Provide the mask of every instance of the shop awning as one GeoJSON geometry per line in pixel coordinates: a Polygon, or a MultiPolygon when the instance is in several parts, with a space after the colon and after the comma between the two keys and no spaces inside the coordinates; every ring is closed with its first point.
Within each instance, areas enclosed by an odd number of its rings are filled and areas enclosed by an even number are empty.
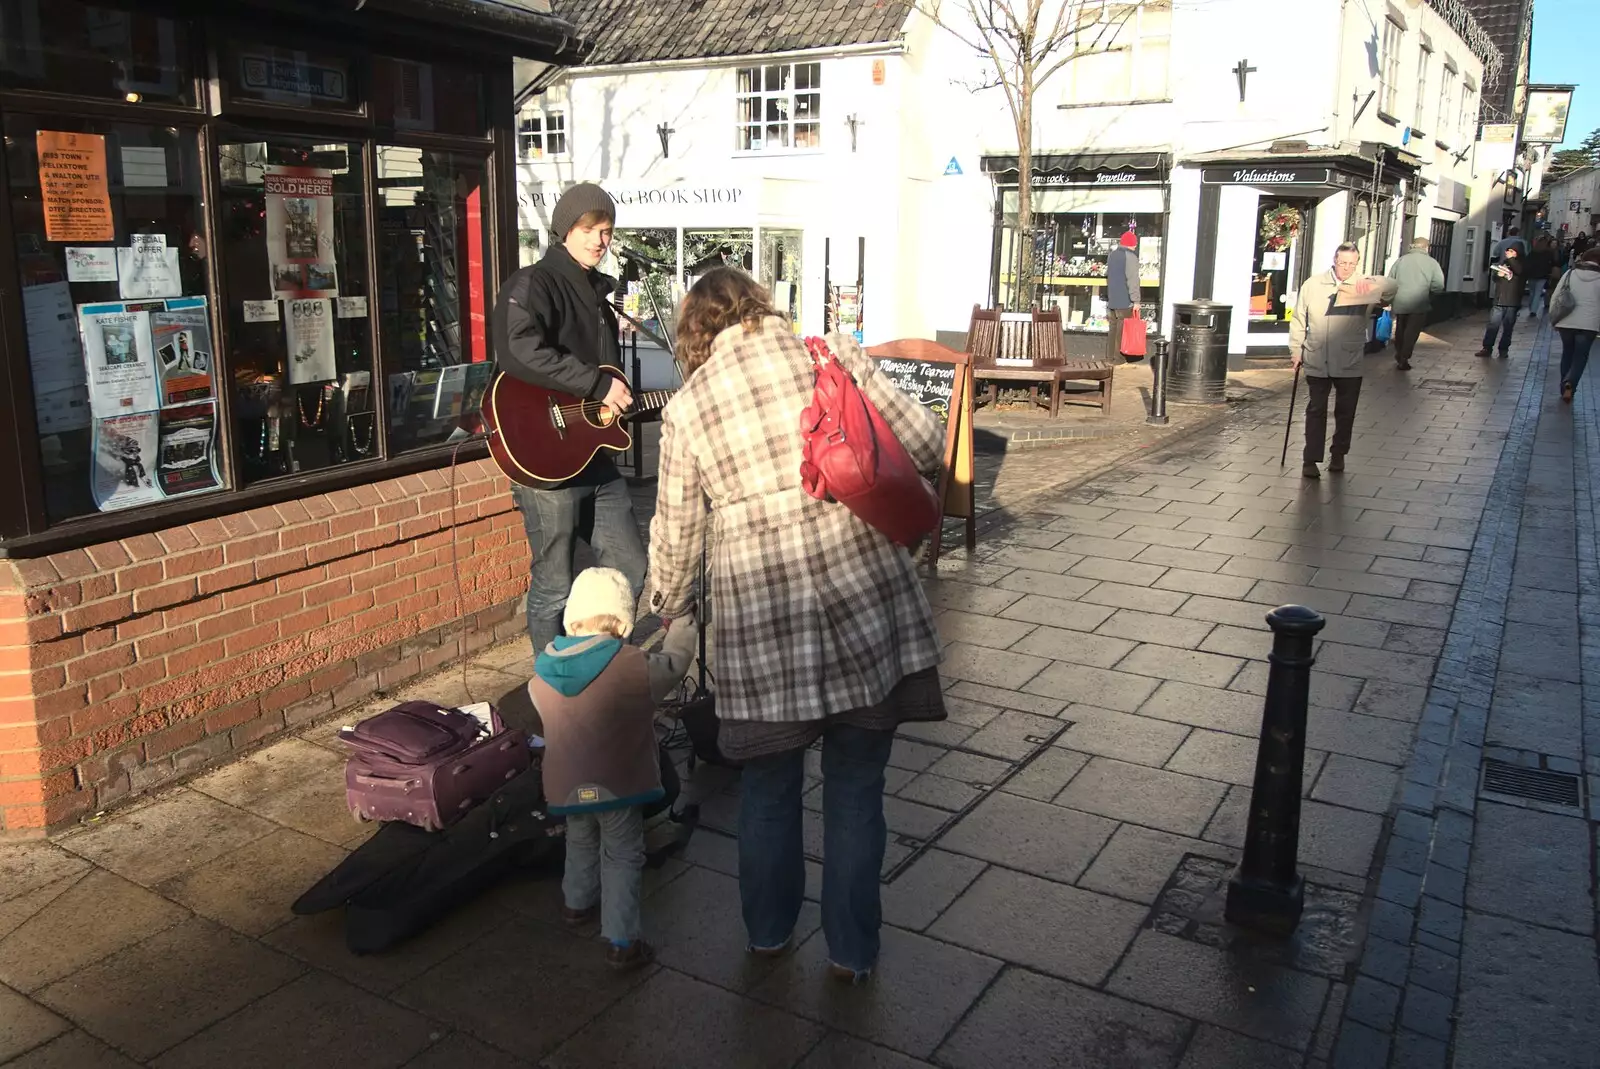
{"type": "Polygon", "coordinates": [[[583,60],[593,48],[592,42],[582,37],[573,24],[535,6],[534,0],[324,0],[323,4],[299,0],[245,0],[247,4],[279,14],[312,13],[324,18],[341,16],[351,24],[387,29],[394,28],[397,19],[412,23],[419,29],[436,28],[461,31],[493,38],[505,44],[504,52],[561,65],[573,65],[583,60]]]}
{"type": "MultiPolygon", "coordinates": [[[[1044,153],[1032,155],[1032,166],[1035,172],[1100,171],[1135,171],[1159,174],[1169,167],[1169,155],[1161,151],[1126,153],[1082,153],[1078,154],[1044,153]]],[[[1015,155],[984,156],[981,161],[981,170],[986,173],[1003,174],[1016,172],[1019,168],[1019,158],[1015,155]]]]}

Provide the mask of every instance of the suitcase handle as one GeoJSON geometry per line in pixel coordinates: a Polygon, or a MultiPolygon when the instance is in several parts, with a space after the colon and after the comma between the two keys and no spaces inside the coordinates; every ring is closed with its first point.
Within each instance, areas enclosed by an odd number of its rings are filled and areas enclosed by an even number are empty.
{"type": "Polygon", "coordinates": [[[367,774],[358,774],[354,777],[357,784],[362,787],[377,789],[394,789],[398,787],[408,789],[419,786],[421,781],[417,779],[408,779],[404,780],[390,777],[375,776],[367,774]]]}

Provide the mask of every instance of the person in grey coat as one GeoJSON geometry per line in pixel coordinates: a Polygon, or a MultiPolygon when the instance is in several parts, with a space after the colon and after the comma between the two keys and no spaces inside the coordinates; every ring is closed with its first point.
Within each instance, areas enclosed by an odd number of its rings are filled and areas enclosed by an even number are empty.
{"type": "Polygon", "coordinates": [[[1593,343],[1600,332],[1600,249],[1590,249],[1579,255],[1570,270],[1563,276],[1551,298],[1553,322],[1562,339],[1561,376],[1561,394],[1564,402],[1571,403],[1577,386],[1585,370],[1593,343]],[[1556,313],[1563,303],[1563,294],[1570,295],[1573,308],[1556,318],[1556,313]]]}
{"type": "Polygon", "coordinates": [[[1107,359],[1115,364],[1121,356],[1121,344],[1122,322],[1126,319],[1140,314],[1140,279],[1137,235],[1130,230],[1121,235],[1118,247],[1111,252],[1107,265],[1107,301],[1109,322],[1107,359]]]}
{"type": "Polygon", "coordinates": [[[1429,252],[1429,240],[1425,236],[1412,240],[1410,252],[1397,259],[1387,276],[1398,284],[1398,289],[1392,304],[1397,367],[1408,371],[1412,354],[1431,307],[1432,296],[1445,290],[1445,279],[1441,267],[1429,252]]]}
{"type": "Polygon", "coordinates": [[[1355,276],[1362,257],[1358,245],[1346,242],[1337,247],[1333,269],[1310,277],[1300,287],[1291,323],[1290,344],[1294,367],[1304,367],[1308,391],[1302,475],[1310,479],[1319,478],[1327,432],[1329,393],[1337,393],[1329,472],[1343,472],[1345,455],[1351,447],[1354,419],[1362,382],[1362,368],[1372,306],[1394,299],[1399,286],[1393,279],[1355,276]]]}

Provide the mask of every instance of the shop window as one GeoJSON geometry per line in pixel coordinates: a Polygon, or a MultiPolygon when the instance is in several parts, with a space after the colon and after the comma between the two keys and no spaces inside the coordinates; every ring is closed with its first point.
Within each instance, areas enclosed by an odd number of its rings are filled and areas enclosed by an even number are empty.
{"type": "Polygon", "coordinates": [[[228,329],[228,371],[234,385],[234,446],[246,482],[365,460],[382,452],[372,411],[373,362],[368,299],[367,238],[361,144],[235,133],[218,144],[221,218],[216,253],[229,303],[222,316],[228,329]]]}
{"type": "Polygon", "coordinates": [[[1310,220],[1317,201],[1313,198],[1291,198],[1272,196],[1260,199],[1256,214],[1249,314],[1250,325],[1268,330],[1288,330],[1295,293],[1312,267],[1309,255],[1310,220]]]}
{"type": "Polygon", "coordinates": [[[611,261],[602,268],[619,278],[622,290],[623,310],[655,333],[675,331],[673,319],[683,293],[678,274],[678,231],[670,228],[645,228],[614,231],[611,261]]]}
{"type": "Polygon", "coordinates": [[[78,0],[0,0],[0,84],[10,87],[137,102],[195,105],[195,74],[190,61],[191,43],[183,25],[164,17],[83,3],[78,0]]]}
{"type": "Polygon", "coordinates": [[[348,56],[320,51],[311,51],[260,42],[230,42],[222,49],[220,61],[224,69],[224,81],[231,100],[320,111],[358,112],[361,100],[353,76],[353,65],[348,56]]]}
{"type": "Polygon", "coordinates": [[[488,354],[485,277],[484,159],[453,153],[381,145],[377,150],[379,310],[384,335],[390,451],[394,453],[463,438],[474,429],[492,369],[488,354]]]}
{"type": "Polygon", "coordinates": [[[459,65],[434,62],[419,62],[387,57],[375,57],[372,62],[372,83],[369,95],[372,114],[380,129],[403,131],[421,131],[483,137],[487,128],[483,105],[483,82],[481,73],[459,65]]]}
{"type": "MultiPolygon", "coordinates": [[[[1032,306],[1045,310],[1059,308],[1066,331],[1101,333],[1109,330],[1108,259],[1126,231],[1136,235],[1140,269],[1140,305],[1147,319],[1154,320],[1159,305],[1163,227],[1162,196],[1159,188],[1112,190],[1089,188],[1068,188],[1035,193],[1032,306]]],[[[1016,227],[1017,193],[1005,193],[1005,224],[1001,237],[1000,300],[1007,309],[1026,310],[1027,299],[1019,286],[1018,265],[1022,245],[1016,227]]]]}
{"type": "Polygon", "coordinates": [[[1380,111],[1392,117],[1397,113],[1400,72],[1400,53],[1405,29],[1391,17],[1382,22],[1382,40],[1380,58],[1380,111]]]}
{"type": "Polygon", "coordinates": [[[723,266],[737,267],[747,272],[753,271],[753,246],[754,232],[750,229],[684,230],[682,276],[684,289],[690,288],[706,273],[716,267],[723,266]]]}
{"type": "Polygon", "coordinates": [[[518,121],[518,143],[520,156],[525,160],[535,160],[566,157],[568,153],[567,130],[564,111],[536,108],[522,112],[518,121]]]}
{"type": "Polygon", "coordinates": [[[742,68],[737,71],[736,125],[735,148],[741,152],[766,152],[793,149],[816,149],[821,147],[821,64],[817,62],[742,68]]]}
{"type": "Polygon", "coordinates": [[[35,413],[39,434],[47,517],[53,522],[222,488],[216,431],[216,370],[205,266],[204,214],[195,131],[162,126],[108,123],[14,113],[4,119],[6,157],[35,413]]]}
{"type": "MultiPolygon", "coordinates": [[[[1432,57],[1432,50],[1425,45],[1419,49],[1418,60],[1417,88],[1416,92],[1413,125],[1414,129],[1420,130],[1426,128],[1426,105],[1427,99],[1428,75],[1432,57]]],[[[1443,127],[1435,127],[1442,132],[1443,127]]]]}
{"type": "Polygon", "coordinates": [[[1135,4],[1114,0],[1090,0],[1080,7],[1077,33],[1068,41],[1076,55],[1067,62],[1066,104],[1087,104],[1168,99],[1172,5],[1167,2],[1135,4]]]}
{"type": "Polygon", "coordinates": [[[760,281],[772,295],[774,307],[788,318],[798,333],[801,329],[803,265],[802,253],[803,232],[798,230],[762,229],[761,234],[760,281]]]}
{"type": "Polygon", "coordinates": [[[1455,86],[1458,75],[1454,67],[1447,62],[1441,69],[1440,88],[1436,129],[1441,140],[1447,139],[1456,121],[1454,106],[1455,86]]]}

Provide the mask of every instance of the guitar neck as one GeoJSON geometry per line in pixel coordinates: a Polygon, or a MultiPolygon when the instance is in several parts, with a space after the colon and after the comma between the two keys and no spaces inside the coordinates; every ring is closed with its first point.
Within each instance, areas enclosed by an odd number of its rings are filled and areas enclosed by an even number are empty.
{"type": "Polygon", "coordinates": [[[653,411],[663,408],[675,393],[676,389],[646,391],[635,395],[634,412],[653,411]]]}

